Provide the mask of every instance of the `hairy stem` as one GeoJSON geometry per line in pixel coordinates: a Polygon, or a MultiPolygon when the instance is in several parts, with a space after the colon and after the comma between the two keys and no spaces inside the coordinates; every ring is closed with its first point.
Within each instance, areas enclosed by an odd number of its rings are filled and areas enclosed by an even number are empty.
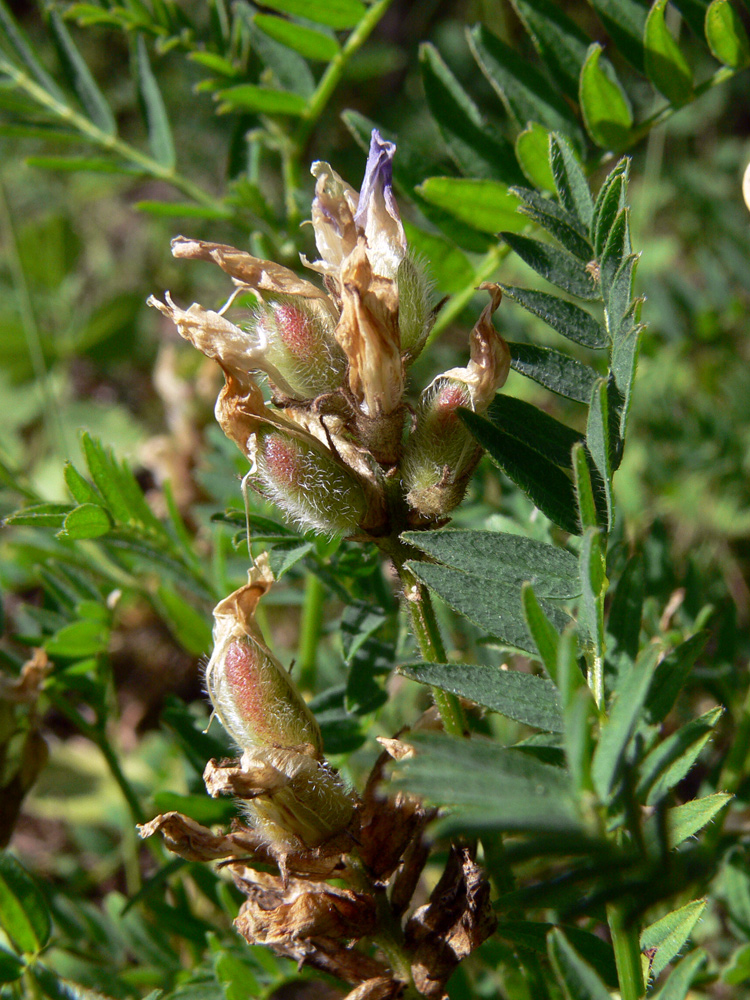
{"type": "MultiPolygon", "coordinates": [[[[406,568],[400,567],[400,573],[412,621],[412,625],[423,657],[427,662],[446,662],[446,655],[429,592],[406,568]]],[[[463,736],[467,730],[466,720],[460,702],[456,696],[433,686],[432,693],[446,732],[458,736],[463,736]]]]}

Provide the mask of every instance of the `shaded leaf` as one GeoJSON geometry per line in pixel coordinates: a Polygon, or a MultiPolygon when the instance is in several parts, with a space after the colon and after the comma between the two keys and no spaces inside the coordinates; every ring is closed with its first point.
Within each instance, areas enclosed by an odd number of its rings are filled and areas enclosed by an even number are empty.
{"type": "Polygon", "coordinates": [[[680,48],[667,27],[665,17],[667,0],[655,0],[647,18],[644,37],[645,55],[645,69],[649,78],[656,88],[673,104],[680,105],[690,98],[693,87],[693,79],[692,72],[680,48]]]}
{"type": "Polygon", "coordinates": [[[564,471],[544,457],[535,448],[531,448],[522,441],[502,431],[488,421],[469,410],[459,410],[460,416],[479,443],[509,478],[513,480],[543,513],[566,531],[577,535],[579,528],[572,481],[564,471]]]}
{"type": "Polygon", "coordinates": [[[341,619],[340,632],[344,658],[348,664],[364,642],[384,624],[388,617],[387,613],[378,606],[359,601],[355,601],[348,605],[345,609],[341,619]]]}
{"type": "Polygon", "coordinates": [[[706,961],[706,953],[701,949],[697,949],[682,959],[672,971],[663,986],[653,996],[653,1000],[686,1000],[691,987],[699,971],[706,961]]]}
{"type": "Polygon", "coordinates": [[[459,740],[435,734],[412,733],[408,740],[417,748],[417,755],[412,759],[401,762],[397,780],[399,785],[437,805],[461,807],[460,822],[465,818],[464,808],[470,821],[472,810],[481,810],[488,828],[511,830],[576,830],[578,826],[572,804],[567,776],[561,769],[541,763],[518,749],[502,747],[482,739],[459,740]]]}
{"type": "Polygon", "coordinates": [[[595,253],[597,258],[601,256],[616,218],[625,205],[630,160],[623,157],[606,179],[600,190],[595,204],[593,220],[594,240],[595,253]]]}
{"type": "Polygon", "coordinates": [[[583,440],[581,435],[534,405],[517,398],[498,393],[483,416],[501,431],[514,437],[564,469],[571,470],[571,452],[574,445],[583,440]]]}
{"type": "Polygon", "coordinates": [[[588,133],[597,145],[604,148],[621,149],[628,143],[633,122],[633,117],[629,102],[613,70],[608,62],[602,60],[602,47],[595,42],[590,48],[581,76],[579,95],[582,116],[588,133]]]}
{"type": "MultiPolygon", "coordinates": [[[[639,555],[634,555],[628,561],[619,579],[611,605],[607,622],[607,631],[613,641],[614,652],[625,654],[631,661],[635,661],[639,649],[641,625],[645,595],[645,584],[643,558],[639,555]]],[[[646,712],[649,713],[649,702],[661,695],[660,673],[664,660],[656,669],[654,685],[646,704],[646,712]]]]}
{"type": "Polygon", "coordinates": [[[426,43],[420,47],[420,62],[423,83],[428,104],[448,150],[456,165],[465,173],[475,177],[497,178],[510,185],[521,180],[511,145],[488,125],[473,100],[465,91],[432,44],[426,43]]]}
{"type": "Polygon", "coordinates": [[[399,665],[398,672],[416,681],[448,691],[507,717],[531,726],[551,732],[562,732],[562,721],[557,690],[551,681],[515,670],[502,670],[495,667],[453,663],[447,664],[421,663],[399,665]]]}
{"type": "Polygon", "coordinates": [[[608,988],[590,964],[584,960],[567,939],[561,928],[554,928],[548,935],[548,953],[556,976],[568,1000],[609,1000],[610,996],[608,988]]]}
{"type": "Polygon", "coordinates": [[[589,0],[618,49],[639,72],[644,73],[644,63],[643,40],[646,24],[646,12],[643,5],[636,0],[589,0]]]}
{"type": "MultiPolygon", "coordinates": [[[[594,934],[573,926],[567,926],[562,929],[567,938],[585,960],[594,967],[598,974],[613,988],[619,985],[612,946],[594,934]]],[[[515,945],[530,949],[539,954],[547,955],[547,935],[554,928],[553,924],[541,922],[520,921],[501,921],[496,931],[498,937],[515,945]]]]}
{"type": "Polygon", "coordinates": [[[62,104],[67,104],[66,97],[56,82],[43,67],[38,58],[26,35],[13,17],[4,0],[0,0],[0,29],[9,47],[35,80],[52,96],[62,104]]]}
{"type": "Polygon", "coordinates": [[[663,721],[674,705],[678,695],[684,686],[697,658],[705,648],[710,634],[705,631],[690,637],[665,656],[658,666],[655,676],[655,682],[645,705],[646,720],[653,724],[663,721]]]}
{"type": "Polygon", "coordinates": [[[637,788],[637,792],[647,805],[654,805],[687,775],[713,733],[715,726],[724,711],[721,707],[717,707],[692,720],[681,727],[657,745],[642,761],[639,768],[640,777],[637,788]]]}
{"type": "Polygon", "coordinates": [[[505,105],[509,114],[522,129],[530,122],[537,122],[550,130],[557,130],[577,137],[579,133],[578,125],[563,98],[552,89],[547,79],[526,60],[482,25],[476,25],[469,33],[469,44],[482,71],[505,105]]]}
{"type": "Polygon", "coordinates": [[[591,40],[552,0],[512,0],[513,6],[530,35],[537,51],[553,79],[561,84],[568,97],[577,101],[578,78],[591,40]]]}
{"type": "Polygon", "coordinates": [[[20,953],[36,954],[47,944],[51,931],[51,923],[49,911],[45,900],[35,881],[22,865],[8,852],[0,852],[0,926],[20,953]]]}
{"type": "Polygon", "coordinates": [[[616,783],[626,747],[641,717],[641,712],[649,691],[660,653],[659,647],[653,645],[645,648],[631,670],[619,685],[609,717],[603,725],[592,765],[592,777],[599,797],[604,801],[608,798],[616,783]]]}
{"type": "Polygon", "coordinates": [[[203,656],[209,653],[213,646],[210,619],[198,611],[173,589],[166,586],[160,586],[155,595],[156,606],[179,644],[188,652],[195,656],[203,656]]]}
{"type": "Polygon", "coordinates": [[[176,156],[168,114],[157,82],[152,70],[144,36],[139,34],[136,41],[136,60],[138,88],[139,96],[147,126],[150,146],[153,156],[161,165],[171,169],[175,167],[176,156]]]}
{"type": "Polygon", "coordinates": [[[705,26],[706,39],[713,55],[725,65],[737,68],[747,65],[750,60],[750,43],[741,20],[729,0],[713,0],[706,13],[705,26]]]}
{"type": "Polygon", "coordinates": [[[117,130],[113,113],[92,75],[87,64],[76,47],[58,11],[50,7],[48,14],[51,33],[67,76],[81,104],[91,121],[102,131],[113,136],[117,130]]]}

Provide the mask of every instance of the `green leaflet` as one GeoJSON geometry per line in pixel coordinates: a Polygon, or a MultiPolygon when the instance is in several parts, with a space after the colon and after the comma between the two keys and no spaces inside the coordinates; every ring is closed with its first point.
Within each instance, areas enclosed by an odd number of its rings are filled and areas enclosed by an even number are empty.
{"type": "Polygon", "coordinates": [[[575,595],[578,585],[575,557],[561,549],[520,536],[492,532],[448,530],[434,532],[407,532],[402,537],[442,564],[412,561],[409,565],[413,573],[452,606],[508,645],[535,653],[535,648],[526,627],[521,600],[521,586],[526,580],[531,581],[545,612],[556,627],[562,629],[568,620],[566,615],[547,602],[575,595]]]}
{"type": "Polygon", "coordinates": [[[13,856],[6,852],[0,852],[0,925],[18,951],[27,954],[36,954],[47,944],[51,931],[51,923],[49,911],[44,898],[36,883],[25,869],[13,856]]]}
{"type": "Polygon", "coordinates": [[[135,44],[135,58],[139,96],[148,131],[149,143],[153,156],[162,166],[172,169],[176,166],[176,156],[169,118],[158,84],[152,70],[144,37],[139,34],[135,44]]]}
{"type": "Polygon", "coordinates": [[[415,758],[400,763],[396,780],[399,785],[437,805],[460,806],[459,821],[481,812],[487,829],[571,831],[578,829],[572,804],[567,776],[560,768],[541,763],[519,749],[505,748],[479,738],[456,740],[441,735],[414,733],[408,737],[417,750],[415,758]]]}
{"type": "Polygon", "coordinates": [[[592,966],[584,960],[567,939],[561,928],[555,928],[549,932],[547,940],[549,957],[556,976],[568,1000],[609,1000],[610,996],[609,990],[592,966]]]}
{"type": "Polygon", "coordinates": [[[536,122],[531,122],[529,126],[518,134],[515,145],[515,153],[522,170],[527,179],[541,190],[552,191],[554,187],[554,181],[549,163],[548,152],[548,132],[536,122]]]}
{"type": "Polygon", "coordinates": [[[537,273],[546,280],[574,296],[587,300],[599,299],[599,291],[594,280],[582,261],[565,251],[533,239],[510,232],[501,232],[501,236],[510,247],[537,273]]]}
{"type": "Polygon", "coordinates": [[[656,952],[651,967],[651,976],[655,979],[685,945],[693,929],[698,922],[706,906],[707,900],[701,899],[690,903],[672,912],[644,929],[641,935],[641,946],[643,950],[655,948],[656,952]]]}
{"type": "Polygon", "coordinates": [[[665,20],[667,0],[656,0],[650,11],[646,22],[644,38],[645,52],[645,70],[653,85],[673,104],[680,105],[691,97],[693,86],[693,77],[689,66],[679,46],[670,33],[665,20]]]}
{"type": "Polygon", "coordinates": [[[580,135],[577,123],[565,101],[551,88],[547,79],[527,61],[480,24],[469,31],[469,44],[482,71],[505,105],[509,114],[522,129],[530,122],[537,122],[549,130],[557,130],[579,139],[580,135]]]}
{"type": "Polygon", "coordinates": [[[549,732],[562,732],[562,721],[557,690],[551,681],[514,670],[502,670],[492,667],[464,664],[453,664],[412,663],[399,666],[398,672],[415,680],[450,692],[512,719],[549,732]]]}
{"type": "Polygon", "coordinates": [[[429,177],[416,190],[427,202],[448,212],[479,231],[493,234],[507,228],[523,228],[523,219],[517,214],[518,198],[502,183],[494,180],[469,178],[429,177]]]}
{"type": "Polygon", "coordinates": [[[218,112],[241,111],[299,116],[305,113],[307,102],[304,97],[290,91],[258,86],[251,84],[241,84],[215,92],[216,97],[220,102],[218,112]]]}
{"type": "Polygon", "coordinates": [[[589,313],[573,303],[546,292],[500,284],[504,294],[542,320],[554,330],[574,342],[591,349],[599,350],[607,347],[608,339],[603,326],[589,313]]]}
{"type": "Polygon", "coordinates": [[[259,13],[255,15],[254,22],[258,28],[274,40],[290,48],[309,60],[327,62],[335,58],[341,50],[336,37],[315,29],[278,17],[259,13]]]}
{"type": "Polygon", "coordinates": [[[706,39],[713,55],[722,63],[733,68],[737,68],[747,65],[750,60],[750,43],[742,23],[729,0],[713,0],[706,13],[705,24],[706,39]]]}
{"type": "Polygon", "coordinates": [[[610,64],[602,60],[602,48],[597,42],[590,47],[580,78],[579,99],[584,123],[589,134],[596,144],[603,148],[620,149],[628,143],[633,122],[633,117],[629,102],[610,64]]]}
{"type": "Polygon", "coordinates": [[[492,178],[511,184],[519,182],[521,178],[510,143],[487,123],[471,97],[461,86],[433,45],[426,43],[420,47],[420,65],[427,102],[451,157],[462,172],[477,178],[492,178]]]}
{"type": "Polygon", "coordinates": [[[589,366],[567,355],[552,349],[534,345],[509,342],[511,354],[511,367],[556,393],[579,402],[588,403],[597,380],[597,372],[589,366]]]}
{"type": "Polygon", "coordinates": [[[560,203],[573,215],[578,219],[587,237],[591,230],[594,206],[587,181],[580,164],[573,149],[563,137],[552,134],[550,138],[550,162],[560,203]]]}
{"type": "Polygon", "coordinates": [[[264,0],[263,6],[280,12],[301,17],[337,30],[355,28],[366,12],[366,7],[358,0],[305,0],[264,0]]]}

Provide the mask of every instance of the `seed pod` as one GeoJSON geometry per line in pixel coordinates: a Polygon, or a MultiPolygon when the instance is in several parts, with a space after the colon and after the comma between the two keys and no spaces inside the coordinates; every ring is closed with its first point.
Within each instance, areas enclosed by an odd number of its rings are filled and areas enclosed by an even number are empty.
{"type": "Polygon", "coordinates": [[[254,618],[255,608],[259,599],[269,588],[273,578],[265,560],[260,560],[251,572],[248,584],[225,599],[214,609],[214,650],[206,671],[206,686],[217,716],[238,747],[245,751],[274,747],[310,747],[314,753],[322,753],[322,742],[318,725],[288,673],[268,649],[254,618]]]}
{"type": "Polygon", "coordinates": [[[324,393],[335,391],[343,382],[347,364],[346,356],[333,336],[334,325],[328,310],[314,300],[295,299],[291,296],[278,296],[261,305],[249,325],[251,335],[258,343],[263,358],[262,365],[269,373],[273,382],[275,372],[284,378],[278,388],[298,399],[310,399],[324,393]]]}
{"type": "Polygon", "coordinates": [[[402,476],[410,506],[424,517],[431,519],[443,517],[461,502],[471,474],[482,452],[456,412],[459,407],[471,407],[470,388],[464,383],[453,379],[437,378],[423,394],[417,413],[416,425],[405,446],[402,464],[402,476]]]}
{"type": "Polygon", "coordinates": [[[266,426],[257,432],[255,461],[258,476],[269,498],[305,527],[312,527],[329,534],[352,534],[357,532],[367,513],[368,505],[362,485],[347,468],[336,460],[332,453],[311,438],[299,438],[282,430],[266,426]]]}
{"type": "Polygon", "coordinates": [[[318,724],[292,681],[290,675],[267,649],[252,636],[241,636],[216,646],[206,673],[207,689],[216,713],[224,727],[237,745],[244,750],[260,747],[278,746],[287,747],[310,745],[318,752],[323,750],[318,724]]]}

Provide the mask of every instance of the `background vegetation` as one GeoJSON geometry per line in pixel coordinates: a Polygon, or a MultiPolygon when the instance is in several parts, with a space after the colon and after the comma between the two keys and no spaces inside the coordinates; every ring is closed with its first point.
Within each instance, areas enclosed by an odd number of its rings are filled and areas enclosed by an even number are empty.
{"type": "MultiPolygon", "coordinates": [[[[396,184],[409,239],[431,263],[438,294],[448,296],[429,347],[413,369],[417,386],[465,358],[466,336],[483,304],[473,290],[484,279],[543,288],[514,234],[570,239],[540,202],[521,215],[509,184],[555,193],[547,159],[548,131],[569,137],[596,191],[623,152],[632,157],[628,203],[646,325],[625,447],[606,518],[600,495],[585,536],[607,562],[584,573],[586,654],[608,651],[604,680],[611,715],[574,717],[575,685],[564,691],[566,737],[527,727],[522,711],[470,715],[494,752],[524,742],[528,758],[561,771],[575,759],[601,763],[572,775],[575,809],[597,812],[600,840],[529,817],[512,825],[511,787],[500,757],[482,761],[465,745],[429,747],[398,779],[451,811],[435,830],[437,860],[451,836],[480,836],[500,928],[450,980],[450,996],[558,997],[639,996],[639,983],[622,981],[635,947],[656,948],[651,989],[663,998],[743,996],[750,976],[748,625],[750,619],[748,507],[750,230],[739,187],[749,156],[747,7],[721,0],[470,3],[331,0],[245,4],[101,0],[93,3],[0,4],[0,166],[2,511],[8,518],[0,549],[5,612],[0,713],[1,834],[11,844],[0,865],[2,995],[145,997],[311,996],[310,972],[240,940],[232,928],[240,897],[220,874],[138,841],[133,824],[174,807],[206,824],[230,820],[233,804],[207,799],[200,778],[206,759],[228,752],[219,726],[209,728],[199,664],[210,648],[210,608],[244,579],[249,558],[239,481],[248,466],[212,422],[219,376],[144,301],[168,287],[179,302],[219,303],[224,293],[213,269],[173,262],[167,246],[175,232],[242,247],[290,266],[311,250],[309,160],[324,159],[358,187],[371,122],[397,137],[396,184]],[[16,682],[33,648],[43,648],[55,667],[39,687],[16,682]],[[625,921],[616,972],[607,929],[607,904],[625,921]],[[617,701],[621,683],[648,678],[617,701]]],[[[392,576],[375,547],[295,533],[271,507],[254,498],[250,520],[255,551],[268,547],[279,583],[267,600],[265,627],[276,653],[294,668],[323,728],[327,754],[359,786],[377,754],[374,735],[391,735],[430,705],[430,688],[393,671],[394,663],[420,665],[392,576]]],[[[561,530],[580,518],[570,455],[549,456],[549,423],[524,427],[529,410],[497,410],[489,451],[452,526],[515,534],[580,550],[561,530]]],[[[504,392],[586,436],[604,495],[611,482],[616,440],[597,452],[587,403],[606,362],[561,337],[507,294],[495,321],[514,348],[514,369],[504,392]]],[[[527,610],[528,648],[492,631],[475,605],[456,599],[436,603],[450,663],[538,672],[540,658],[561,686],[527,610]]]]}

